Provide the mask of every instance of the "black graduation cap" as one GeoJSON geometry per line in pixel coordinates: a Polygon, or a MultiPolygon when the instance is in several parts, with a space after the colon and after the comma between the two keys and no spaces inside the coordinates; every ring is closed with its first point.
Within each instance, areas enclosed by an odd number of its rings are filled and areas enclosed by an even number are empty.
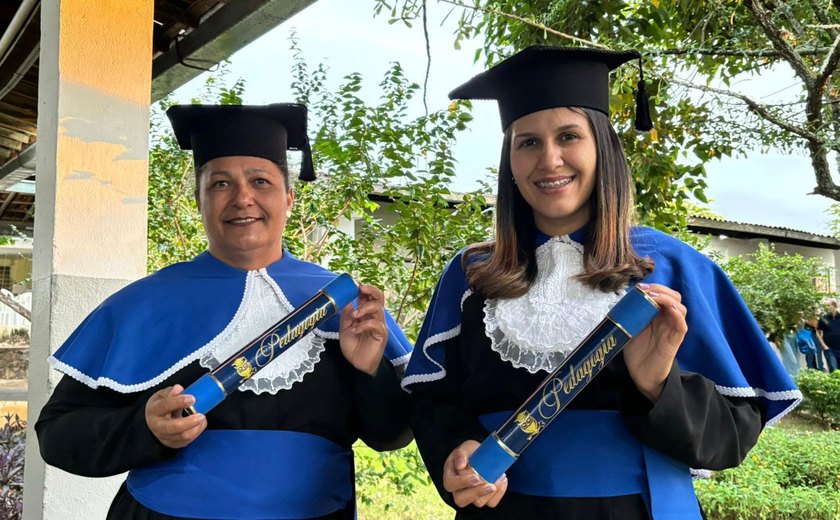
{"type": "MultiPolygon", "coordinates": [[[[609,72],[622,64],[638,58],[641,75],[641,54],[636,51],[616,51],[588,48],[578,48],[543,46],[530,46],[469,80],[449,93],[449,99],[494,99],[498,102],[503,129],[507,129],[513,121],[527,114],[550,108],[569,106],[591,108],[609,115],[609,72]]],[[[637,95],[637,109],[635,125],[638,130],[647,131],[652,128],[643,76],[640,78],[637,95]]]]}
{"type": "Polygon", "coordinates": [[[183,149],[192,151],[197,169],[212,159],[225,156],[251,156],[264,158],[273,161],[283,167],[287,166],[286,149],[300,150],[303,154],[299,179],[312,182],[315,178],[310,145],[306,130],[307,124],[307,107],[301,104],[279,103],[266,105],[174,105],[165,112],[169,118],[179,145],[183,149]]]}

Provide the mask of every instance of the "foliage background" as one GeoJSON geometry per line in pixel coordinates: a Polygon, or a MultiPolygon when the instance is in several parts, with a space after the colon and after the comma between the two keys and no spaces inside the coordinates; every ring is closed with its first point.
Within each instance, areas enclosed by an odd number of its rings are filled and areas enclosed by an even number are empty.
{"type": "Polygon", "coordinates": [[[790,330],[795,330],[804,313],[810,314],[820,307],[825,294],[818,293],[812,279],[825,276],[825,271],[817,258],[805,258],[800,255],[777,254],[773,247],[760,243],[757,252],[742,256],[735,256],[719,260],[721,266],[733,282],[762,329],[769,337],[777,339],[790,330]]]}

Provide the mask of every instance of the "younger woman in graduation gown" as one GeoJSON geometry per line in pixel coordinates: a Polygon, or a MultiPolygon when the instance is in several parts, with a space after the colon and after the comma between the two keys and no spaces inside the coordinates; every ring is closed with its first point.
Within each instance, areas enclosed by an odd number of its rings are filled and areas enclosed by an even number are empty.
{"type": "Polygon", "coordinates": [[[194,151],[197,174],[196,195],[210,249],[190,261],[172,265],[117,292],[90,314],[49,361],[64,374],[35,426],[45,462],[81,476],[97,477],[129,472],[107,515],[114,519],[262,519],[309,518],[354,519],[355,511],[352,445],[358,437],[377,450],[400,448],[409,441],[407,400],[399,385],[398,371],[407,360],[410,344],[385,310],[381,290],[361,284],[357,306],[349,305],[283,353],[206,415],[181,416],[181,411],[195,402],[182,389],[221,363],[315,293],[336,275],[321,267],[295,258],[281,246],[284,226],[294,201],[286,161],[286,147],[304,151],[301,179],[314,179],[306,130],[306,106],[290,104],[260,106],[176,106],[167,111],[181,147],[194,151]]]}
{"type": "MultiPolygon", "coordinates": [[[[456,518],[623,519],[688,520],[702,517],[692,485],[692,472],[736,467],[755,443],[763,427],[787,413],[801,397],[731,283],[715,264],[686,244],[653,229],[632,226],[631,175],[617,135],[609,122],[609,71],[627,61],[640,58],[638,53],[531,46],[452,91],[450,98],[497,100],[505,133],[498,179],[495,240],[466,248],[451,261],[439,281],[402,384],[413,393],[412,427],[418,447],[442,498],[457,511],[456,518]],[[484,483],[469,467],[468,458],[488,434],[503,423],[603,318],[628,288],[637,283],[662,308],[649,327],[637,336],[541,434],[497,482],[484,483]]],[[[651,129],[643,109],[636,126],[651,129]]]]}

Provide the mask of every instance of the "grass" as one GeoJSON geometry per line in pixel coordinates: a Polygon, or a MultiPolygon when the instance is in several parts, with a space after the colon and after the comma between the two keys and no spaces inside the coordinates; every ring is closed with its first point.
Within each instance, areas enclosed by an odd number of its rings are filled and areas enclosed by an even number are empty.
{"type": "Polygon", "coordinates": [[[784,430],[804,432],[816,432],[829,431],[829,428],[825,424],[814,418],[797,412],[794,412],[787,415],[777,423],[774,426],[784,430]]]}

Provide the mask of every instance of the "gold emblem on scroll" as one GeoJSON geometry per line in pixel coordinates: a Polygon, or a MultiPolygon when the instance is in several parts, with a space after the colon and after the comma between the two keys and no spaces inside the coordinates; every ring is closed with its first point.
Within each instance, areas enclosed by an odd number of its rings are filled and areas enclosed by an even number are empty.
{"type": "Polygon", "coordinates": [[[245,357],[239,357],[233,361],[233,366],[238,375],[244,379],[250,378],[255,372],[252,366],[249,362],[245,357]]]}
{"type": "Polygon", "coordinates": [[[522,411],[517,415],[515,420],[520,429],[526,434],[528,434],[528,441],[532,440],[534,436],[540,433],[543,426],[543,423],[536,420],[526,411],[522,411]]]}

